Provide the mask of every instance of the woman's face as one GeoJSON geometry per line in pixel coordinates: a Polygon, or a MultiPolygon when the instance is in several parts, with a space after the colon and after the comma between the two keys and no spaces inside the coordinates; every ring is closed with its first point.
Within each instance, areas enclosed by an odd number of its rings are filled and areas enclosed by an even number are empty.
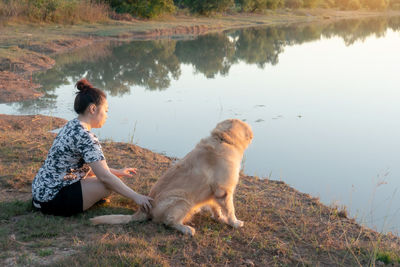
{"type": "Polygon", "coordinates": [[[106,99],[104,99],[103,103],[98,106],[97,105],[93,115],[91,122],[91,127],[94,128],[101,128],[104,124],[106,122],[108,110],[108,103],[106,99]]]}

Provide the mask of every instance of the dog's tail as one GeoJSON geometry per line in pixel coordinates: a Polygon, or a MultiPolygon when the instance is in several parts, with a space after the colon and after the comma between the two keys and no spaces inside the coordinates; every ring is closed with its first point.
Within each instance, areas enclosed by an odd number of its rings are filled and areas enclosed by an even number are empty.
{"type": "Polygon", "coordinates": [[[124,224],[128,223],[132,221],[139,221],[137,222],[144,221],[150,218],[148,214],[144,212],[139,210],[135,214],[131,215],[110,215],[98,216],[90,219],[91,223],[95,225],[102,224],[124,224]]]}

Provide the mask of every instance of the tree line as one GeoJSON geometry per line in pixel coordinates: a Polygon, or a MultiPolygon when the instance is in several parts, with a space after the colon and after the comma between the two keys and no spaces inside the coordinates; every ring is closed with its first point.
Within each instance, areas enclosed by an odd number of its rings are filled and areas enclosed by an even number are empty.
{"type": "Polygon", "coordinates": [[[192,14],[210,15],[214,13],[229,12],[261,12],[267,10],[272,10],[280,8],[288,8],[292,9],[301,8],[313,8],[317,7],[326,8],[338,8],[344,10],[350,10],[367,9],[371,10],[396,9],[400,9],[400,0],[106,0],[109,5],[118,13],[129,13],[135,16],[149,18],[156,17],[163,14],[172,13],[181,9],[188,9],[192,14]]]}
{"type": "Polygon", "coordinates": [[[332,8],[346,10],[366,9],[371,10],[400,9],[400,0],[0,0],[0,22],[15,19],[43,22],[52,22],[68,24],[68,23],[104,21],[119,13],[130,14],[135,17],[146,18],[152,18],[167,14],[175,14],[178,12],[189,12],[194,15],[198,14],[203,15],[211,15],[217,13],[260,12],[282,8],[296,9],[299,8],[332,8]]]}

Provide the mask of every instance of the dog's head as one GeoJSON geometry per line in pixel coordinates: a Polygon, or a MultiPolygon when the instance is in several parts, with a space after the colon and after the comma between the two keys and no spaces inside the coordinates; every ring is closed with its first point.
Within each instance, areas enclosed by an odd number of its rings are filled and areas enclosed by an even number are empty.
{"type": "Polygon", "coordinates": [[[247,148],[253,138],[253,133],[250,126],[246,123],[238,119],[227,119],[217,124],[216,128],[211,132],[211,135],[218,138],[223,141],[229,144],[245,149],[247,148]]]}

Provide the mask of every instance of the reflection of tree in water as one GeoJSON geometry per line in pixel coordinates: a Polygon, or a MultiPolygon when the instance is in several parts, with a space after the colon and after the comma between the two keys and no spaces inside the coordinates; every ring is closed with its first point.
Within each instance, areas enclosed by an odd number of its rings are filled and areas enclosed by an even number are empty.
{"type": "Polygon", "coordinates": [[[176,41],[165,40],[163,41],[157,41],[135,42],[114,49],[114,55],[113,60],[119,69],[115,72],[115,76],[110,75],[110,79],[114,79],[124,81],[130,86],[135,85],[139,85],[151,90],[159,90],[169,88],[171,78],[178,79],[181,73],[179,61],[175,54],[175,49],[176,41]]]}
{"type": "MultiPolygon", "coordinates": [[[[389,23],[393,18],[388,19],[382,18],[370,18],[361,20],[359,19],[347,20],[343,20],[329,25],[322,30],[322,34],[326,37],[332,37],[337,36],[342,38],[347,46],[353,45],[356,41],[364,41],[369,36],[374,35],[377,37],[383,37],[385,34],[388,28],[395,30],[393,26],[392,28],[389,23]]],[[[399,21],[392,26],[400,25],[399,21]]]]}
{"type": "MultiPolygon", "coordinates": [[[[68,64],[61,66],[60,71],[73,80],[76,81],[84,76],[92,83],[112,95],[122,95],[130,92],[130,86],[135,85],[139,85],[151,90],[164,89],[169,87],[171,78],[177,79],[180,75],[180,67],[179,62],[174,53],[175,45],[175,41],[166,41],[138,41],[130,43],[125,43],[108,47],[109,52],[107,56],[103,56],[95,61],[87,61],[83,59],[79,64],[68,64]]],[[[58,71],[53,69],[49,71],[58,71]]]]}
{"type": "MultiPolygon", "coordinates": [[[[56,65],[51,69],[47,71],[34,74],[35,81],[43,86],[37,90],[45,94],[40,98],[12,104],[13,105],[18,105],[17,110],[22,113],[38,113],[39,110],[52,109],[56,108],[57,96],[55,93],[55,89],[63,85],[70,85],[71,75],[68,71],[71,68],[78,68],[82,62],[93,62],[93,63],[102,58],[112,56],[110,49],[110,42],[105,42],[95,46],[87,47],[76,50],[72,53],[68,53],[57,55],[55,55],[56,65]]],[[[73,90],[72,85],[70,90],[73,90]]]]}
{"type": "Polygon", "coordinates": [[[399,31],[400,29],[400,17],[392,17],[392,18],[388,20],[388,27],[394,31],[399,31]]]}
{"type": "Polygon", "coordinates": [[[160,90],[168,88],[172,79],[178,79],[181,73],[179,59],[174,55],[176,42],[168,40],[161,41],[137,41],[129,43],[109,43],[91,46],[74,53],[66,54],[56,57],[57,64],[51,69],[45,72],[35,75],[35,81],[44,86],[41,90],[46,94],[42,97],[35,100],[22,103],[18,103],[19,107],[18,110],[25,113],[53,107],[56,103],[56,97],[54,94],[54,90],[62,85],[71,85],[71,90],[74,90],[70,81],[76,82],[84,76],[95,86],[104,90],[112,96],[122,95],[130,92],[130,87],[134,85],[142,86],[150,90],[160,90]]]}
{"type": "Polygon", "coordinates": [[[199,36],[197,39],[188,41],[182,41],[177,43],[175,52],[181,63],[188,64],[192,64],[196,72],[204,74],[208,78],[214,78],[218,74],[224,75],[228,73],[232,63],[231,61],[235,52],[235,45],[223,34],[209,34],[211,35],[199,36]]]}
{"type": "Polygon", "coordinates": [[[8,103],[6,105],[13,107],[20,113],[23,114],[37,114],[44,110],[51,110],[56,108],[57,100],[56,102],[57,96],[53,93],[42,90],[37,90],[44,93],[44,95],[38,99],[28,100],[20,102],[8,103]]]}
{"type": "Polygon", "coordinates": [[[254,28],[252,29],[247,29],[239,31],[235,34],[232,35],[236,41],[235,62],[239,60],[243,61],[249,64],[255,64],[259,67],[263,69],[266,64],[276,65],[278,62],[278,55],[283,52],[283,32],[278,30],[277,28],[254,28]]]}
{"type": "Polygon", "coordinates": [[[99,44],[81,50],[72,54],[58,56],[56,60],[57,64],[54,68],[42,74],[37,75],[37,82],[44,86],[45,97],[31,102],[19,103],[22,110],[28,110],[45,109],[55,104],[54,89],[71,81],[76,81],[83,77],[87,77],[94,85],[113,95],[122,95],[130,92],[130,86],[141,86],[150,90],[162,90],[168,88],[172,79],[178,79],[181,73],[180,63],[191,64],[197,73],[201,73],[208,78],[214,78],[217,74],[226,75],[229,71],[231,66],[241,61],[250,64],[255,64],[262,69],[267,64],[276,65],[279,61],[279,55],[284,51],[284,47],[317,40],[322,37],[326,38],[339,37],[343,39],[346,45],[350,45],[359,40],[363,41],[367,37],[373,35],[379,37],[383,36],[388,28],[396,31],[400,30],[400,17],[378,18],[343,20],[328,24],[309,24],[278,27],[252,28],[231,31],[226,34],[213,34],[201,36],[194,40],[180,41],[165,40],[149,41],[135,41],[128,43],[99,44]]]}

